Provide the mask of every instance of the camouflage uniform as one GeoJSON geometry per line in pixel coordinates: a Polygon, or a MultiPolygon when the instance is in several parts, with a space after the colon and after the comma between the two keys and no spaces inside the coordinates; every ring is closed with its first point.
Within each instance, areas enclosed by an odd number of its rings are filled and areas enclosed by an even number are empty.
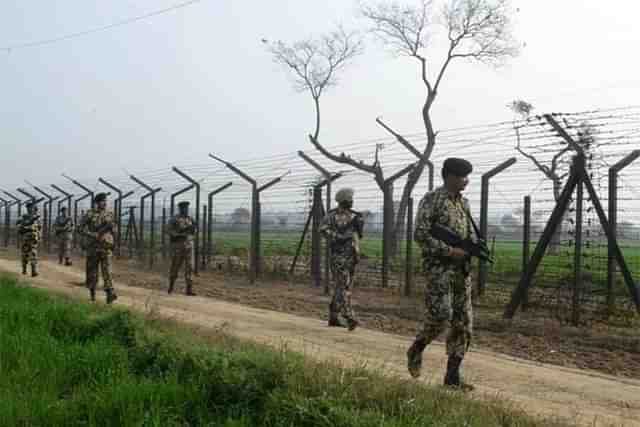
{"type": "Polygon", "coordinates": [[[449,246],[443,242],[432,237],[429,231],[432,223],[436,222],[451,229],[464,238],[471,238],[471,226],[466,212],[469,208],[468,201],[460,195],[451,195],[446,188],[441,187],[425,196],[420,203],[416,220],[415,241],[422,247],[424,273],[426,277],[424,321],[416,339],[424,339],[427,345],[442,332],[450,321],[450,329],[446,342],[448,355],[454,354],[462,358],[470,345],[472,326],[471,284],[470,275],[470,259],[455,261],[448,257],[449,246]]]}
{"type": "MultiPolygon", "coordinates": [[[[426,194],[420,202],[417,213],[414,239],[422,249],[423,265],[426,280],[425,291],[425,306],[424,319],[413,344],[407,353],[409,370],[412,376],[419,377],[422,361],[422,354],[425,348],[449,326],[449,332],[446,339],[446,349],[449,356],[445,384],[472,389],[471,385],[463,383],[459,374],[460,365],[471,343],[472,331],[472,311],[470,270],[471,266],[470,257],[455,258],[450,255],[452,248],[442,241],[434,238],[430,231],[432,224],[436,223],[449,228],[464,239],[471,239],[472,227],[469,214],[469,202],[460,193],[454,194],[443,186],[426,194]]],[[[453,159],[453,167],[463,169],[457,175],[464,178],[470,171],[471,165],[462,159],[453,159]]]]}
{"type": "Polygon", "coordinates": [[[101,270],[105,293],[107,294],[107,302],[109,303],[117,297],[113,289],[112,278],[112,258],[114,243],[114,235],[117,231],[117,225],[113,213],[105,209],[93,208],[88,211],[83,217],[79,229],[80,233],[85,240],[84,247],[86,251],[86,286],[90,291],[92,300],[95,300],[95,292],[99,277],[98,277],[101,270]],[[99,232],[100,229],[103,229],[110,227],[109,231],[99,232]]]}
{"type": "MultiPolygon", "coordinates": [[[[350,331],[354,329],[358,323],[351,302],[353,281],[356,265],[359,259],[359,241],[362,228],[362,218],[350,209],[340,206],[326,214],[319,231],[326,237],[330,245],[330,264],[335,283],[334,293],[329,308],[329,326],[340,326],[339,314],[347,320],[350,331]]],[[[339,191],[335,198],[341,203],[342,197],[339,191]]]]}
{"type": "Polygon", "coordinates": [[[169,221],[167,226],[170,239],[171,257],[172,258],[169,276],[170,283],[168,292],[172,293],[180,269],[184,264],[184,274],[186,285],[186,295],[195,295],[192,288],[193,284],[192,279],[192,260],[193,240],[196,225],[193,219],[188,215],[184,215],[178,214],[169,221]]]}
{"type": "Polygon", "coordinates": [[[74,224],[72,219],[63,212],[56,218],[54,225],[54,232],[56,236],[58,245],[58,257],[60,265],[64,261],[66,265],[71,265],[70,255],[74,224]]]}
{"type": "Polygon", "coordinates": [[[21,236],[21,252],[22,274],[27,274],[27,265],[31,263],[31,272],[33,277],[38,276],[38,271],[37,267],[38,261],[38,246],[41,238],[42,228],[42,224],[39,216],[35,210],[21,216],[23,217],[18,221],[19,233],[21,236]]]}

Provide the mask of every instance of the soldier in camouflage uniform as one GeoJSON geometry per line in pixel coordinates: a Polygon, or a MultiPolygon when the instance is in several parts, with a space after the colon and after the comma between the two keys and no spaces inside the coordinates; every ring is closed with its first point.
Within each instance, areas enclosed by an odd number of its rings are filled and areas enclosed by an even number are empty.
{"type": "Polygon", "coordinates": [[[471,238],[471,226],[468,200],[461,195],[468,182],[467,176],[472,170],[472,165],[464,159],[450,158],[444,162],[442,173],[444,186],[426,194],[420,202],[416,218],[415,240],[422,249],[423,265],[426,278],[425,293],[425,308],[423,324],[407,353],[409,373],[414,377],[420,376],[423,352],[427,345],[445,330],[448,323],[450,328],[446,341],[446,346],[448,357],[447,370],[444,381],[445,385],[454,387],[465,391],[472,390],[473,386],[464,382],[461,377],[460,366],[471,342],[472,328],[472,305],[471,300],[470,257],[463,249],[450,246],[432,236],[430,230],[432,223],[438,223],[449,228],[463,238],[471,238]]]}
{"type": "Polygon", "coordinates": [[[70,257],[71,244],[73,235],[74,224],[72,218],[68,217],[66,207],[61,207],[60,212],[54,223],[54,232],[57,239],[58,247],[58,253],[59,265],[64,263],[67,267],[72,265],[70,257]]]}
{"type": "Polygon", "coordinates": [[[169,283],[168,294],[173,292],[178,273],[182,265],[184,265],[184,274],[186,285],[186,295],[191,296],[197,295],[193,292],[192,271],[192,260],[193,240],[196,229],[196,223],[189,215],[189,202],[185,201],[178,203],[179,213],[171,219],[167,225],[167,230],[169,235],[171,247],[171,256],[172,260],[169,275],[169,283]]]}
{"type": "Polygon", "coordinates": [[[21,252],[22,274],[27,275],[27,265],[31,263],[31,273],[32,277],[38,276],[38,246],[41,238],[42,226],[36,202],[30,202],[27,206],[27,211],[18,222],[18,231],[22,239],[21,252]]]}
{"type": "Polygon", "coordinates": [[[343,316],[347,321],[347,326],[350,331],[354,330],[359,324],[351,305],[351,297],[355,267],[359,260],[360,249],[358,241],[362,238],[363,222],[362,215],[351,210],[353,203],[353,189],[345,188],[337,192],[335,199],[338,203],[338,207],[328,212],[323,221],[320,231],[327,239],[331,251],[330,260],[331,268],[335,282],[335,289],[329,309],[329,326],[344,326],[340,320],[339,315],[343,316]]]}
{"type": "Polygon", "coordinates": [[[90,292],[91,301],[95,301],[95,293],[100,271],[103,279],[107,305],[113,303],[117,298],[112,282],[112,258],[114,243],[114,235],[117,231],[117,224],[113,213],[106,210],[107,200],[107,193],[99,193],[94,197],[95,207],[89,210],[83,217],[79,229],[81,236],[85,239],[86,261],[86,285],[90,292]]]}

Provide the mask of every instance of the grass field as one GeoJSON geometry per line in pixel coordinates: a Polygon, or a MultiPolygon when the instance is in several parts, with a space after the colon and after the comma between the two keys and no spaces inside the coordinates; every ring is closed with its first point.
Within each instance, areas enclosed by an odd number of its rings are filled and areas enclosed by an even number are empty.
{"type": "MultiPolygon", "coordinates": [[[[490,279],[506,280],[518,278],[522,270],[522,241],[496,241],[493,248],[495,261],[494,265],[489,267],[489,275],[490,279]]],[[[263,232],[261,238],[263,256],[294,256],[300,237],[300,232],[263,232]]],[[[564,247],[559,255],[546,254],[539,268],[541,275],[556,279],[568,277],[573,274],[573,247],[564,247]]],[[[249,245],[249,234],[245,232],[223,231],[215,231],[215,254],[230,255],[246,255],[249,245]]],[[[590,271],[593,275],[592,280],[597,283],[602,284],[606,282],[606,261],[607,253],[606,244],[595,248],[587,248],[583,249],[584,260],[583,265],[585,271],[590,271]]],[[[636,276],[640,274],[640,242],[620,242],[629,268],[636,276]]],[[[365,256],[371,259],[378,259],[382,257],[382,241],[380,235],[372,235],[365,238],[361,243],[361,249],[365,256]]],[[[398,271],[402,271],[406,243],[402,241],[401,246],[401,255],[392,261],[392,268],[398,271]]],[[[419,267],[420,250],[414,243],[414,266],[419,267]]],[[[303,254],[308,255],[310,249],[309,244],[304,244],[302,248],[303,254]]],[[[533,253],[536,241],[530,245],[530,257],[533,253]]]]}
{"type": "Polygon", "coordinates": [[[345,369],[329,364],[312,363],[295,354],[241,342],[219,333],[197,335],[172,323],[150,318],[142,319],[120,309],[76,303],[16,284],[15,278],[0,275],[0,396],[0,425],[7,426],[264,426],[517,426],[548,426],[562,424],[546,420],[534,420],[498,401],[482,402],[467,399],[464,395],[383,377],[362,369],[345,369]]]}

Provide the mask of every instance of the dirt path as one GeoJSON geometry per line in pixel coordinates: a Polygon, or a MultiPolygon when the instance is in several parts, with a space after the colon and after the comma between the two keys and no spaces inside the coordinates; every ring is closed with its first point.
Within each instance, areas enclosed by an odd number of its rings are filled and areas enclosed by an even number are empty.
{"type": "MultiPolygon", "coordinates": [[[[327,328],[322,321],[198,297],[187,298],[181,295],[169,296],[161,292],[115,283],[119,296],[117,304],[145,312],[153,309],[155,313],[192,325],[213,328],[224,327],[226,331],[238,337],[277,346],[286,345],[289,349],[303,352],[309,356],[320,359],[334,359],[346,364],[366,362],[369,367],[381,370],[388,374],[408,378],[405,352],[411,340],[405,337],[364,329],[350,333],[342,329],[327,328]]],[[[609,425],[640,426],[640,381],[613,377],[593,372],[547,365],[527,361],[491,352],[475,350],[470,353],[465,362],[466,377],[477,385],[476,398],[485,396],[505,398],[518,404],[529,413],[564,417],[583,425],[609,425]]],[[[89,298],[83,285],[84,277],[82,271],[62,267],[44,260],[41,264],[41,276],[31,281],[35,286],[85,299],[89,298]]],[[[426,353],[424,382],[440,383],[445,363],[444,348],[439,344],[433,344],[426,353]]],[[[0,270],[16,272],[17,262],[0,259],[0,270]]]]}

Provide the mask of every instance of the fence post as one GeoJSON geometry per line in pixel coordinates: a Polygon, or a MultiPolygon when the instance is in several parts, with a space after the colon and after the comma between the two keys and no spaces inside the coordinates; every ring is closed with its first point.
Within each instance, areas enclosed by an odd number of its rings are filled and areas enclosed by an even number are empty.
{"type": "MultiPolygon", "coordinates": [[[[576,195],[576,215],[575,238],[574,242],[575,246],[574,253],[574,283],[572,301],[572,322],[574,326],[577,326],[579,322],[580,312],[580,295],[582,288],[582,232],[583,210],[583,183],[579,182],[577,186],[576,195]]],[[[584,162],[584,157],[580,156],[579,155],[578,160],[584,162]]],[[[584,164],[580,167],[584,170],[584,164]]]]}
{"type": "Polygon", "coordinates": [[[215,189],[208,194],[208,204],[209,208],[208,212],[207,231],[206,230],[207,238],[207,264],[209,263],[211,258],[213,254],[213,200],[214,196],[232,186],[232,182],[229,182],[215,189]]]}
{"type": "Polygon", "coordinates": [[[0,203],[1,201],[5,210],[4,214],[3,229],[3,235],[4,247],[8,246],[7,237],[8,229],[7,225],[6,220],[7,213],[9,209],[9,202],[6,200],[0,197],[0,203]]]}
{"type": "MultiPolygon", "coordinates": [[[[161,237],[162,259],[166,259],[167,254],[166,247],[166,234],[167,214],[167,210],[165,204],[165,203],[163,203],[162,214],[162,220],[161,237]]],[[[165,201],[166,202],[166,198],[165,201]]]]}
{"type": "MultiPolygon", "coordinates": [[[[314,168],[321,173],[324,178],[323,182],[326,187],[326,212],[328,213],[331,209],[332,182],[342,176],[342,173],[335,174],[331,173],[326,169],[324,168],[318,163],[308,156],[302,151],[298,151],[299,156],[314,168]]],[[[324,281],[325,295],[329,295],[329,290],[331,279],[331,265],[330,256],[331,248],[327,243],[325,246],[325,272],[324,281]]]]}
{"type": "MultiPolygon", "coordinates": [[[[489,189],[489,182],[491,178],[516,163],[516,158],[512,157],[482,175],[481,182],[481,200],[480,223],[480,231],[481,237],[485,239],[487,238],[488,225],[488,211],[489,189]]],[[[482,296],[485,290],[487,277],[487,266],[485,261],[481,260],[479,262],[479,270],[477,286],[477,292],[478,296],[482,296]]]]}
{"type": "Polygon", "coordinates": [[[208,228],[208,209],[210,209],[205,203],[202,208],[203,208],[203,212],[202,217],[203,218],[201,231],[200,232],[203,237],[202,242],[202,246],[203,250],[201,252],[201,267],[204,272],[206,265],[206,259],[207,257],[206,252],[207,242],[207,235],[206,231],[208,228]]]}
{"type": "MultiPolygon", "coordinates": [[[[523,236],[522,261],[522,267],[521,271],[525,271],[527,266],[529,262],[530,254],[531,223],[531,200],[530,196],[524,196],[524,213],[523,236]]],[[[528,299],[529,289],[527,288],[523,296],[522,308],[525,312],[528,307],[528,299]]]]}
{"type": "Polygon", "coordinates": [[[311,268],[311,272],[314,286],[320,287],[322,274],[321,269],[321,243],[320,228],[322,217],[322,188],[314,185],[313,192],[312,215],[312,245],[311,268]]]}
{"type": "Polygon", "coordinates": [[[155,251],[155,197],[158,192],[162,190],[161,187],[153,188],[134,176],[131,174],[129,178],[149,192],[140,198],[140,238],[139,242],[140,254],[142,260],[144,256],[144,202],[146,198],[151,197],[150,228],[151,226],[150,235],[150,250],[149,265],[151,269],[154,265],[155,251]]]}
{"type": "Polygon", "coordinates": [[[288,175],[290,171],[274,179],[259,187],[257,185],[257,181],[233,165],[210,153],[208,156],[222,163],[228,168],[245,180],[252,186],[252,209],[251,232],[249,278],[251,284],[255,283],[256,278],[260,271],[260,229],[260,193],[270,187],[281,181],[284,176],[288,175]]]}
{"type": "Polygon", "coordinates": [[[413,170],[416,164],[410,164],[382,182],[383,196],[383,234],[382,257],[382,287],[387,287],[389,279],[389,264],[392,251],[391,250],[391,245],[394,231],[393,224],[393,185],[396,180],[413,170]]]}
{"type": "Polygon", "coordinates": [[[409,197],[407,206],[406,237],[406,251],[405,280],[405,296],[410,296],[413,291],[413,250],[412,252],[413,244],[413,205],[414,201],[412,197],[409,197]]]}
{"type": "MultiPolygon", "coordinates": [[[[609,223],[612,236],[617,239],[617,189],[618,185],[617,181],[619,172],[634,161],[640,156],[640,150],[635,150],[609,168],[608,174],[609,182],[609,192],[608,203],[609,223]]],[[[607,310],[609,315],[613,314],[615,306],[615,292],[614,288],[616,267],[614,248],[608,243],[607,281],[607,310]]]]}

